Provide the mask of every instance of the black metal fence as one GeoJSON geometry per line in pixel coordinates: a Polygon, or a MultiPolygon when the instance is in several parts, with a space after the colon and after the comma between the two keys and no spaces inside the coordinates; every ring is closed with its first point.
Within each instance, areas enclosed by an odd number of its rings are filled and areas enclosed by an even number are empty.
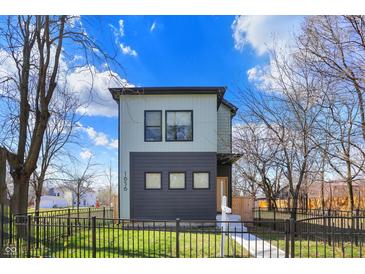
{"type": "MultiPolygon", "coordinates": [[[[297,220],[319,217],[329,216],[330,217],[353,217],[351,216],[365,217],[365,210],[361,210],[357,209],[352,212],[351,211],[328,209],[324,210],[320,209],[309,209],[297,208],[296,210],[297,220]]],[[[289,208],[274,208],[269,210],[268,208],[259,208],[253,208],[253,215],[255,220],[283,220],[290,219],[291,209],[289,208]]]]}
{"type": "Polygon", "coordinates": [[[66,216],[59,216],[9,215],[9,211],[3,207],[0,216],[0,253],[2,257],[14,257],[91,258],[122,258],[126,257],[179,258],[253,257],[266,258],[295,257],[363,257],[364,252],[365,224],[365,217],[358,216],[352,217],[345,217],[323,216],[297,220],[290,219],[282,220],[255,220],[251,222],[232,222],[188,220],[122,220],[114,219],[108,216],[107,210],[101,210],[104,215],[98,216],[75,217],[70,214],[66,216]]]}

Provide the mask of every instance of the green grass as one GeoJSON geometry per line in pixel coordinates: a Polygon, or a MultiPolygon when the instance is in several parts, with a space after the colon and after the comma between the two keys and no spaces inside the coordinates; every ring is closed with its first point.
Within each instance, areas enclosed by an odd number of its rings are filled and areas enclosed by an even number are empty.
{"type": "MultiPolygon", "coordinates": [[[[295,251],[294,253],[296,258],[348,258],[365,257],[365,241],[364,236],[359,237],[358,245],[355,244],[355,237],[353,237],[353,241],[347,238],[342,240],[342,235],[337,235],[333,238],[328,239],[328,237],[321,237],[320,233],[316,236],[317,240],[313,239],[308,239],[307,236],[299,237],[295,238],[295,251]]],[[[274,246],[278,247],[285,252],[285,240],[284,235],[279,235],[274,233],[260,233],[256,235],[270,243],[274,246]]]]}
{"type": "MultiPolygon", "coordinates": [[[[176,248],[176,233],[173,228],[167,228],[167,231],[145,230],[133,230],[119,229],[114,227],[114,229],[102,228],[96,229],[96,258],[130,257],[155,258],[172,258],[177,257],[176,248]]],[[[76,258],[92,257],[92,234],[90,230],[73,231],[72,236],[66,236],[66,229],[58,230],[48,231],[48,238],[53,238],[51,241],[45,242],[38,246],[32,245],[32,257],[48,257],[63,258],[67,257],[76,258]]],[[[220,248],[221,234],[194,232],[189,231],[184,233],[179,232],[179,256],[187,258],[199,258],[220,257],[220,248]]],[[[248,257],[248,251],[244,249],[234,241],[225,236],[225,257],[248,257]]],[[[40,239],[42,239],[45,232],[40,231],[40,239]]]]}

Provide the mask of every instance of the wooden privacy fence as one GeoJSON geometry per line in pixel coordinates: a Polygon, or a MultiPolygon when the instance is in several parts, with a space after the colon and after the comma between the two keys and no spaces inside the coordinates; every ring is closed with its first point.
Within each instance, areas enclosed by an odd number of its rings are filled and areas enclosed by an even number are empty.
{"type": "MultiPolygon", "coordinates": [[[[349,210],[349,204],[348,197],[334,197],[331,199],[325,199],[325,209],[342,210],[349,210]]],[[[298,208],[318,209],[322,209],[321,199],[317,198],[310,198],[306,200],[298,200],[298,208]]],[[[354,207],[364,211],[365,208],[365,197],[358,198],[355,195],[354,200],[354,207]]],[[[288,199],[277,199],[276,202],[278,208],[289,208],[288,203],[288,199]]],[[[265,200],[258,200],[258,207],[263,208],[267,208],[269,203],[265,200]]]]}
{"type": "Polygon", "coordinates": [[[253,221],[253,217],[254,199],[251,197],[232,197],[232,214],[240,215],[242,221],[253,221]]]}

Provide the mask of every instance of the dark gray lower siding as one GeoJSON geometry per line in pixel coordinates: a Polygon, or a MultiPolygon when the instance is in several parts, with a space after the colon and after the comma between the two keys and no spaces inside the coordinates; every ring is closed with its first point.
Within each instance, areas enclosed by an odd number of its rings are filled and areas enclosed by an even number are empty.
{"type": "Polygon", "coordinates": [[[216,153],[204,152],[130,152],[130,159],[131,189],[131,218],[138,219],[173,219],[177,218],[184,219],[215,219],[216,213],[216,153]],[[205,171],[210,172],[210,189],[198,190],[192,188],[192,171],[205,171]],[[168,190],[168,172],[181,172],[186,172],[186,189],[182,190],[168,190]],[[148,190],[144,189],[144,176],[145,172],[162,172],[162,190],[148,190]]]}

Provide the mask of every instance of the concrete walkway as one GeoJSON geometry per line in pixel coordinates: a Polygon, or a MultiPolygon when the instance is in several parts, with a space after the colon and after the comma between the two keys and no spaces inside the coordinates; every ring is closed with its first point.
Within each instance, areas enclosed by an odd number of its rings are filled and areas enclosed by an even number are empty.
{"type": "Polygon", "coordinates": [[[230,233],[229,236],[244,248],[250,252],[251,256],[259,258],[285,258],[285,252],[282,250],[277,248],[272,244],[270,247],[270,243],[265,241],[258,237],[252,234],[248,233],[246,228],[239,223],[231,223],[228,231],[236,231],[236,233],[230,233]]]}

